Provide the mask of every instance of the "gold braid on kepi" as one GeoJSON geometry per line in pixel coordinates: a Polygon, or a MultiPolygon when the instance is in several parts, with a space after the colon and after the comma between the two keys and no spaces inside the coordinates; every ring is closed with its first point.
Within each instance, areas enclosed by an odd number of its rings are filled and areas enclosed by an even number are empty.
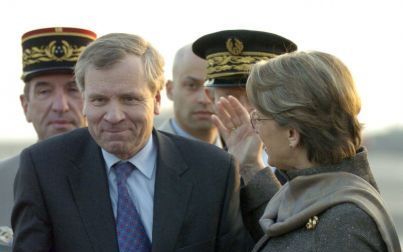
{"type": "Polygon", "coordinates": [[[96,39],[96,34],[89,30],[79,28],[63,27],[53,27],[34,30],[25,33],[22,37],[22,59],[23,69],[22,80],[27,81],[38,75],[48,73],[73,73],[75,65],[80,54],[88,44],[96,39]]]}
{"type": "Polygon", "coordinates": [[[262,60],[267,60],[282,54],[297,50],[297,45],[293,42],[281,36],[271,33],[259,31],[247,30],[225,30],[205,35],[196,40],[192,46],[193,52],[200,57],[207,60],[207,79],[204,86],[213,87],[244,87],[252,65],[262,60]]]}

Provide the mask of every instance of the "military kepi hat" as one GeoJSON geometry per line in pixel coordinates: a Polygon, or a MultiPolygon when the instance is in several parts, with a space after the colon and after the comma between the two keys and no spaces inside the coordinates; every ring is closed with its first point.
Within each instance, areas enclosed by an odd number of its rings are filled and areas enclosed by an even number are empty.
{"type": "Polygon", "coordinates": [[[22,78],[25,82],[38,75],[50,72],[55,73],[72,73],[76,63],[80,54],[89,43],[96,39],[96,35],[93,31],[78,28],[64,27],[57,27],[55,28],[44,28],[30,31],[22,35],[23,73],[22,78]]]}
{"type": "Polygon", "coordinates": [[[206,59],[208,63],[207,68],[207,79],[204,86],[211,87],[226,87],[245,86],[247,78],[250,72],[250,68],[254,63],[272,58],[278,55],[297,50],[297,45],[293,42],[281,36],[271,33],[259,31],[247,30],[225,30],[205,35],[198,39],[193,43],[192,48],[193,52],[200,57],[206,59]]]}

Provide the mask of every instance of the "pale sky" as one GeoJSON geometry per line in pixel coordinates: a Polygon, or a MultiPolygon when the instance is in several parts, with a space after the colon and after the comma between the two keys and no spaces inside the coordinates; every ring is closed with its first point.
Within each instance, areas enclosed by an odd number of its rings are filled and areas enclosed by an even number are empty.
{"type": "MultiPolygon", "coordinates": [[[[287,0],[252,0],[244,1],[236,0],[164,1],[148,0],[143,2],[130,0],[98,1],[55,1],[49,0],[29,1],[0,1],[0,20],[1,32],[0,47],[2,51],[0,63],[2,78],[0,85],[0,141],[9,140],[35,139],[36,135],[31,125],[26,122],[18,98],[24,85],[20,78],[22,72],[20,39],[23,33],[33,29],[58,26],[80,27],[94,30],[99,36],[112,32],[122,32],[138,34],[151,42],[166,58],[166,77],[170,78],[173,55],[178,48],[193,41],[204,34],[226,29],[247,29],[267,31],[287,37],[296,43],[300,50],[318,50],[337,55],[350,69],[356,82],[362,101],[361,122],[365,123],[365,132],[375,132],[395,126],[403,126],[403,50],[399,47],[403,46],[403,0],[287,0]]],[[[162,106],[172,106],[164,96],[162,106]]]]}

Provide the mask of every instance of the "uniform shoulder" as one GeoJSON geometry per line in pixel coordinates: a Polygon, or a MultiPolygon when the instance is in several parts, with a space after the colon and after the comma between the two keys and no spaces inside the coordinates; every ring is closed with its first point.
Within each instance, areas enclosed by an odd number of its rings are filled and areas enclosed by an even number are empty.
{"type": "Polygon", "coordinates": [[[80,156],[84,151],[88,143],[90,143],[92,140],[87,128],[79,128],[66,133],[51,137],[47,139],[34,144],[29,147],[25,149],[21,152],[21,160],[25,159],[26,155],[32,156],[45,162],[46,160],[51,159],[55,160],[67,156],[80,156]]]}
{"type": "Polygon", "coordinates": [[[18,154],[16,155],[11,157],[5,158],[7,159],[0,160],[0,169],[1,171],[2,167],[6,167],[10,165],[18,163],[20,159],[20,154],[18,154]]]}
{"type": "Polygon", "coordinates": [[[4,160],[0,161],[0,183],[7,183],[9,182],[4,181],[9,179],[13,180],[18,169],[20,160],[20,154],[17,155],[4,160]]]}
{"type": "Polygon", "coordinates": [[[36,149],[43,149],[64,148],[71,148],[72,145],[77,147],[81,145],[79,144],[83,142],[90,137],[90,136],[89,132],[87,128],[79,128],[66,133],[65,133],[51,137],[45,140],[39,142],[27,148],[36,149]]]}

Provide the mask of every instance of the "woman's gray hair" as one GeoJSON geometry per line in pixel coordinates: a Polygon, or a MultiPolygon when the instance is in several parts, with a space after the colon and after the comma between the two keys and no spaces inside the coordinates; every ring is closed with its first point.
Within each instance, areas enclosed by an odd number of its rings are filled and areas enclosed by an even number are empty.
{"type": "Polygon", "coordinates": [[[267,61],[260,62],[253,66],[246,86],[248,97],[257,110],[263,114],[274,118],[280,126],[294,128],[301,134],[300,145],[306,148],[309,160],[320,164],[332,164],[337,163],[346,158],[354,156],[361,143],[361,132],[362,126],[358,121],[357,116],[361,108],[361,103],[351,74],[347,67],[335,56],[321,52],[313,51],[311,52],[296,52],[283,55],[267,61]]]}
{"type": "Polygon", "coordinates": [[[139,36],[130,34],[120,33],[111,33],[98,38],[87,47],[80,56],[76,64],[75,69],[76,82],[81,91],[85,91],[85,75],[89,66],[93,66],[97,69],[108,69],[128,55],[134,55],[139,56],[144,64],[145,75],[149,85],[150,89],[153,93],[162,89],[164,84],[164,62],[163,58],[157,50],[148,42],[139,36]]]}

